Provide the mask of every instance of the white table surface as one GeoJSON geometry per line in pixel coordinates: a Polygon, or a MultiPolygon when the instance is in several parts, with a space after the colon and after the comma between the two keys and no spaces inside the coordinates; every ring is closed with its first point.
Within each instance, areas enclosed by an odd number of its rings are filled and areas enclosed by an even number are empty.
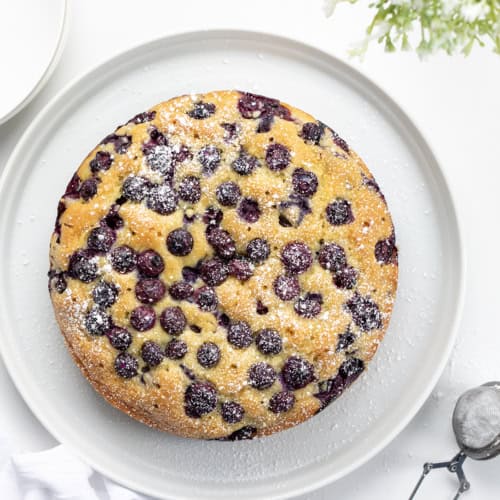
{"type": "MultiPolygon", "coordinates": [[[[500,328],[496,317],[500,307],[498,288],[500,269],[498,265],[500,198],[500,57],[486,50],[475,50],[469,58],[439,55],[422,62],[413,53],[387,54],[374,46],[363,61],[349,61],[376,81],[405,108],[430,139],[448,175],[462,225],[468,265],[465,304],[458,340],[444,373],[430,398],[406,429],[383,451],[365,465],[341,480],[304,497],[313,500],[340,498],[352,500],[365,499],[401,499],[407,497],[419,475],[424,461],[450,459],[456,450],[450,422],[456,397],[466,389],[490,380],[500,380],[500,328]]],[[[25,128],[48,100],[68,82],[100,62],[138,43],[167,34],[197,29],[218,28],[256,29],[293,37],[324,49],[346,60],[349,43],[360,39],[368,18],[363,8],[341,5],[333,19],[324,18],[321,0],[239,0],[184,0],[180,2],[160,0],[123,0],[116,2],[86,0],[71,2],[67,44],[58,67],[47,86],[27,108],[0,128],[0,170],[25,128]]],[[[18,394],[0,360],[0,428],[3,435],[9,436],[16,451],[34,451],[53,446],[57,442],[39,423],[18,394]]],[[[473,487],[463,499],[487,500],[500,498],[500,458],[487,462],[466,461],[465,471],[473,487]]],[[[433,472],[422,488],[420,498],[450,498],[458,483],[447,472],[433,472]]]]}

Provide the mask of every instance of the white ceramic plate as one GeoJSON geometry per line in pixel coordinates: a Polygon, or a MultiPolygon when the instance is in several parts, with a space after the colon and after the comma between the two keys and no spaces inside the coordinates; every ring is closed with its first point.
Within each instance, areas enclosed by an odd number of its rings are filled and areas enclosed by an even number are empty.
{"type": "Polygon", "coordinates": [[[45,84],[51,75],[59,59],[64,44],[67,13],[66,0],[14,0],[0,3],[0,18],[2,22],[0,33],[0,66],[3,70],[2,75],[0,98],[0,124],[12,117],[32,100],[45,84]]]}
{"type": "Polygon", "coordinates": [[[59,94],[32,123],[11,157],[0,184],[0,252],[0,309],[1,347],[9,373],[32,410],[55,437],[70,446],[99,471],[132,488],[163,498],[278,498],[306,492],[341,477],[374,455],[403,429],[428,396],[444,366],[454,338],[463,292],[463,255],[455,212],[447,186],[433,153],[413,123],[387,95],[365,77],[333,57],[297,42],[273,36],[246,32],[218,31],[186,34],[160,39],[123,53],[85,75],[59,94]],[[236,443],[204,442],[179,438],[147,428],[107,405],[91,388],[70,359],[54,321],[47,290],[48,245],[59,197],[76,167],[91,148],[119,124],[157,102],[188,92],[229,88],[246,89],[279,98],[309,112],[336,129],[364,158],[383,189],[394,217],[400,251],[400,280],[398,296],[390,330],[368,372],[344,396],[319,415],[294,429],[263,439],[236,443]]]}

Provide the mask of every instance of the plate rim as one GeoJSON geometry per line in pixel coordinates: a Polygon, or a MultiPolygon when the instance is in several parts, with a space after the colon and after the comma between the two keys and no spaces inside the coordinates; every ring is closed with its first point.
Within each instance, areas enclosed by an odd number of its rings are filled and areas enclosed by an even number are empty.
{"type": "MultiPolygon", "coordinates": [[[[25,95],[23,99],[17,103],[4,115],[0,117],[0,126],[4,125],[12,118],[25,108],[39,93],[44,87],[52,75],[60,60],[66,43],[68,33],[69,15],[68,0],[59,0],[62,4],[62,11],[58,36],[57,40],[47,66],[40,76],[38,80],[29,92],[25,95]]],[[[44,105],[41,111],[46,107],[44,105]]]]}
{"type": "MultiPolygon", "coordinates": [[[[56,93],[40,110],[19,139],[11,153],[0,176],[0,196],[8,187],[8,179],[13,173],[17,157],[28,139],[54,107],[68,98],[81,81],[102,69],[117,63],[126,55],[163,43],[179,44],[200,36],[205,40],[229,39],[234,38],[251,41],[260,40],[270,43],[276,43],[314,54],[322,60],[331,61],[349,76],[372,88],[377,95],[389,104],[390,111],[395,112],[414,136],[415,140],[437,168],[437,173],[440,178],[440,190],[444,190],[447,200],[445,205],[457,244],[455,251],[457,266],[457,286],[455,290],[455,298],[450,307],[451,322],[445,347],[437,365],[424,388],[403,417],[372,449],[346,466],[293,489],[272,492],[267,498],[272,499],[290,498],[316,490],[345,476],[360,467],[380,452],[403,431],[426,401],[443,372],[456,340],[462,314],[465,294],[466,262],[465,248],[463,242],[463,234],[448,176],[431,141],[417,121],[398,100],[387,91],[373,77],[369,77],[346,61],[333,54],[295,37],[285,36],[266,31],[241,29],[216,29],[182,31],[165,35],[135,44],[97,64],[73,78],[56,93]]],[[[59,431],[38,411],[37,404],[30,401],[29,392],[14,374],[15,365],[9,361],[4,344],[0,342],[0,353],[12,382],[35,417],[56,440],[73,450],[76,454],[94,469],[109,478],[134,490],[167,499],[174,498],[167,493],[149,489],[147,485],[136,482],[133,478],[125,477],[101,464],[60,437],[59,431]]],[[[176,499],[190,499],[195,497],[176,495],[176,499]]],[[[5,307],[0,300],[0,308],[5,307]]],[[[0,229],[3,221],[0,217],[0,229]]]]}

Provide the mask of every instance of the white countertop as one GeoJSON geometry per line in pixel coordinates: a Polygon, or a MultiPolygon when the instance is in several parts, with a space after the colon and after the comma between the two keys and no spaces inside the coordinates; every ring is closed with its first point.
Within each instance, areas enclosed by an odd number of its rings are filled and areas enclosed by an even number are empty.
{"type": "MultiPolygon", "coordinates": [[[[403,107],[430,138],[450,182],[462,226],[468,266],[465,303],[458,340],[444,373],[429,400],[405,430],[382,452],[362,467],[341,480],[304,497],[313,500],[340,498],[354,500],[371,498],[399,499],[408,497],[424,462],[449,459],[457,450],[451,428],[451,414],[457,396],[465,390],[490,380],[500,380],[498,357],[500,350],[500,333],[496,315],[500,306],[498,288],[500,269],[498,265],[500,198],[500,57],[487,50],[475,49],[469,58],[438,55],[422,63],[413,53],[387,54],[373,46],[363,62],[348,61],[380,84],[403,107]]],[[[27,108],[0,128],[0,170],[27,125],[51,97],[71,80],[107,58],[141,42],[167,34],[206,28],[236,28],[261,30],[292,37],[324,49],[345,60],[349,42],[359,40],[368,19],[363,9],[342,4],[333,20],[324,18],[321,0],[255,0],[243,2],[225,0],[168,2],[161,0],[107,2],[87,0],[83,2],[70,2],[70,17],[67,43],[58,67],[47,86],[27,108]]],[[[15,451],[36,451],[55,445],[55,441],[38,422],[18,394],[0,360],[0,392],[1,398],[0,427],[2,434],[10,436],[15,451]]],[[[465,472],[473,488],[463,496],[469,500],[487,500],[500,498],[500,458],[487,462],[466,461],[465,472]]],[[[448,472],[432,472],[422,489],[419,498],[451,498],[457,486],[456,480],[448,472]]]]}

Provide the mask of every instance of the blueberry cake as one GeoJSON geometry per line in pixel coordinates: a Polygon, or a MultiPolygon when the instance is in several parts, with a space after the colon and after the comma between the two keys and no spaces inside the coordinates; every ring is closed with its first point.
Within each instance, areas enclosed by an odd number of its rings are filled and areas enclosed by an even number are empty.
{"type": "Polygon", "coordinates": [[[73,359],[96,390],[114,406],[148,425],[183,436],[204,439],[238,440],[268,435],[303,422],[329,405],[365,370],[388,326],[396,291],[398,271],[394,229],[384,196],[363,161],[333,129],[306,113],[275,99],[236,90],[177,97],[139,114],[104,138],[79,166],[59,203],[50,249],[49,289],[56,317],[73,359]]]}

